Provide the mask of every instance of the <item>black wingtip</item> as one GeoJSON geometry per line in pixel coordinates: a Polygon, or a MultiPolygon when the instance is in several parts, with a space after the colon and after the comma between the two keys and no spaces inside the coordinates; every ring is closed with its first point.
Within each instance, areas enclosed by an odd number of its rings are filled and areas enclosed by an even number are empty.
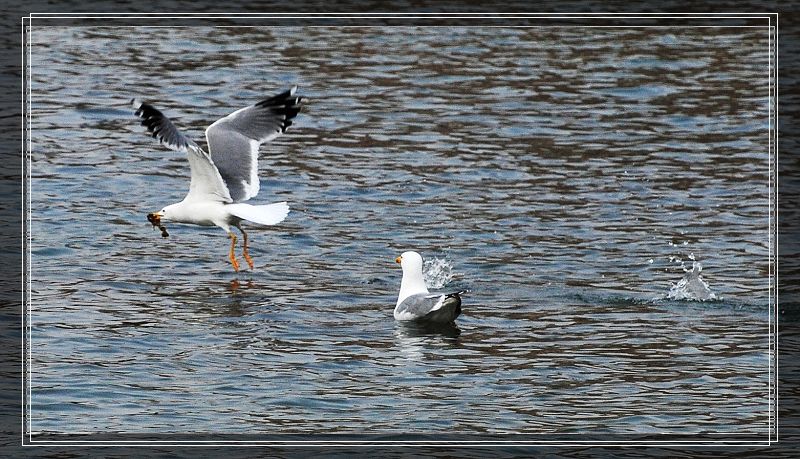
{"type": "Polygon", "coordinates": [[[284,133],[288,127],[292,125],[292,121],[297,115],[301,111],[304,97],[295,95],[297,87],[296,85],[291,88],[267,99],[265,99],[255,104],[257,106],[266,108],[276,115],[283,115],[284,119],[281,128],[281,132],[284,133]]]}
{"type": "Polygon", "coordinates": [[[141,102],[134,98],[131,102],[135,105],[139,104],[135,114],[140,120],[140,124],[146,128],[150,136],[169,148],[174,149],[180,149],[190,147],[190,141],[177,131],[168,118],[160,111],[148,103],[141,102]]]}
{"type": "Polygon", "coordinates": [[[459,291],[445,294],[446,299],[447,298],[450,297],[454,297],[459,299],[460,301],[460,296],[461,294],[470,293],[470,290],[466,289],[459,291]]]}

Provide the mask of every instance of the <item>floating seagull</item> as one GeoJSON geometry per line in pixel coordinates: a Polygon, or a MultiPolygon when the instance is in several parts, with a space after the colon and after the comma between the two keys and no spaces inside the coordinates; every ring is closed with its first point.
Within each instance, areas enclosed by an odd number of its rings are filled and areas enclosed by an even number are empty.
{"type": "Polygon", "coordinates": [[[461,312],[461,303],[460,294],[466,291],[461,291],[450,293],[429,293],[423,277],[423,259],[419,253],[412,251],[406,251],[394,260],[402,266],[403,274],[399,295],[394,312],[394,318],[399,321],[413,321],[447,323],[453,321],[461,312]]]}
{"type": "Polygon", "coordinates": [[[189,192],[181,202],[169,205],[158,211],[148,215],[148,221],[161,229],[163,238],[169,236],[161,220],[207,226],[215,225],[226,231],[231,241],[229,257],[235,271],[240,269],[234,251],[238,239],[230,227],[237,227],[243,235],[243,255],[252,271],[254,264],[248,252],[248,236],[239,224],[244,220],[261,225],[274,225],[284,220],[290,210],[286,202],[254,206],[243,202],[258,194],[260,188],[258,173],[258,153],[260,145],[273,139],[285,132],[301,109],[302,98],[295,95],[296,87],[234,112],[210,125],[205,131],[208,147],[208,153],[177,130],[170,120],[150,104],[133,99],[131,103],[142,123],[159,142],[170,149],[187,153],[191,174],[189,192]]]}

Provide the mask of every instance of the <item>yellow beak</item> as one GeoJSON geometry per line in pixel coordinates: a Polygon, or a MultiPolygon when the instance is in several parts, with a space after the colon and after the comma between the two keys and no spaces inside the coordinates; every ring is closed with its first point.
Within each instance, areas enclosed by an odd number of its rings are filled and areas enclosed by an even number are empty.
{"type": "Polygon", "coordinates": [[[396,263],[400,264],[402,260],[402,256],[398,256],[395,260],[396,263]]]}

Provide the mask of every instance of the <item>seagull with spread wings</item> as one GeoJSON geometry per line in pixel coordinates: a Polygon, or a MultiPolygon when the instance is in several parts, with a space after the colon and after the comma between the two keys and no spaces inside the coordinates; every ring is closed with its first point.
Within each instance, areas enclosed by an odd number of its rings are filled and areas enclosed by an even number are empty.
{"type": "Polygon", "coordinates": [[[148,221],[161,229],[163,238],[168,236],[162,221],[210,226],[216,225],[226,231],[231,241],[229,257],[235,271],[240,269],[234,250],[238,239],[230,227],[236,227],[243,234],[243,256],[252,271],[254,263],[248,252],[248,236],[241,226],[241,221],[247,221],[260,225],[274,225],[284,220],[290,210],[286,202],[263,205],[251,205],[244,202],[257,195],[260,187],[258,173],[258,154],[260,146],[284,133],[301,109],[302,97],[295,95],[296,87],[236,111],[214,122],[205,130],[208,147],[208,153],[177,130],[171,121],[152,105],[133,99],[131,103],[142,124],[164,146],[187,154],[191,173],[189,192],[182,201],[165,207],[159,211],[148,214],[148,221]]]}

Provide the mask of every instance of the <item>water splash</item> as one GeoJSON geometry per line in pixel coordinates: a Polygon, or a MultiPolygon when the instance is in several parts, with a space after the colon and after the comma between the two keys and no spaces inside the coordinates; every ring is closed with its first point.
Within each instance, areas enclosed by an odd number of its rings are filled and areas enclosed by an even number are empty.
{"type": "Polygon", "coordinates": [[[715,293],[712,292],[708,283],[701,277],[702,266],[695,258],[693,253],[688,256],[692,263],[692,269],[687,269],[683,261],[680,262],[685,274],[677,284],[673,284],[666,297],[673,300],[709,301],[718,299],[715,293]]]}
{"type": "Polygon", "coordinates": [[[433,259],[424,261],[423,272],[423,277],[428,288],[433,289],[440,289],[447,285],[453,278],[452,266],[450,262],[445,259],[433,258],[433,259]]]}

